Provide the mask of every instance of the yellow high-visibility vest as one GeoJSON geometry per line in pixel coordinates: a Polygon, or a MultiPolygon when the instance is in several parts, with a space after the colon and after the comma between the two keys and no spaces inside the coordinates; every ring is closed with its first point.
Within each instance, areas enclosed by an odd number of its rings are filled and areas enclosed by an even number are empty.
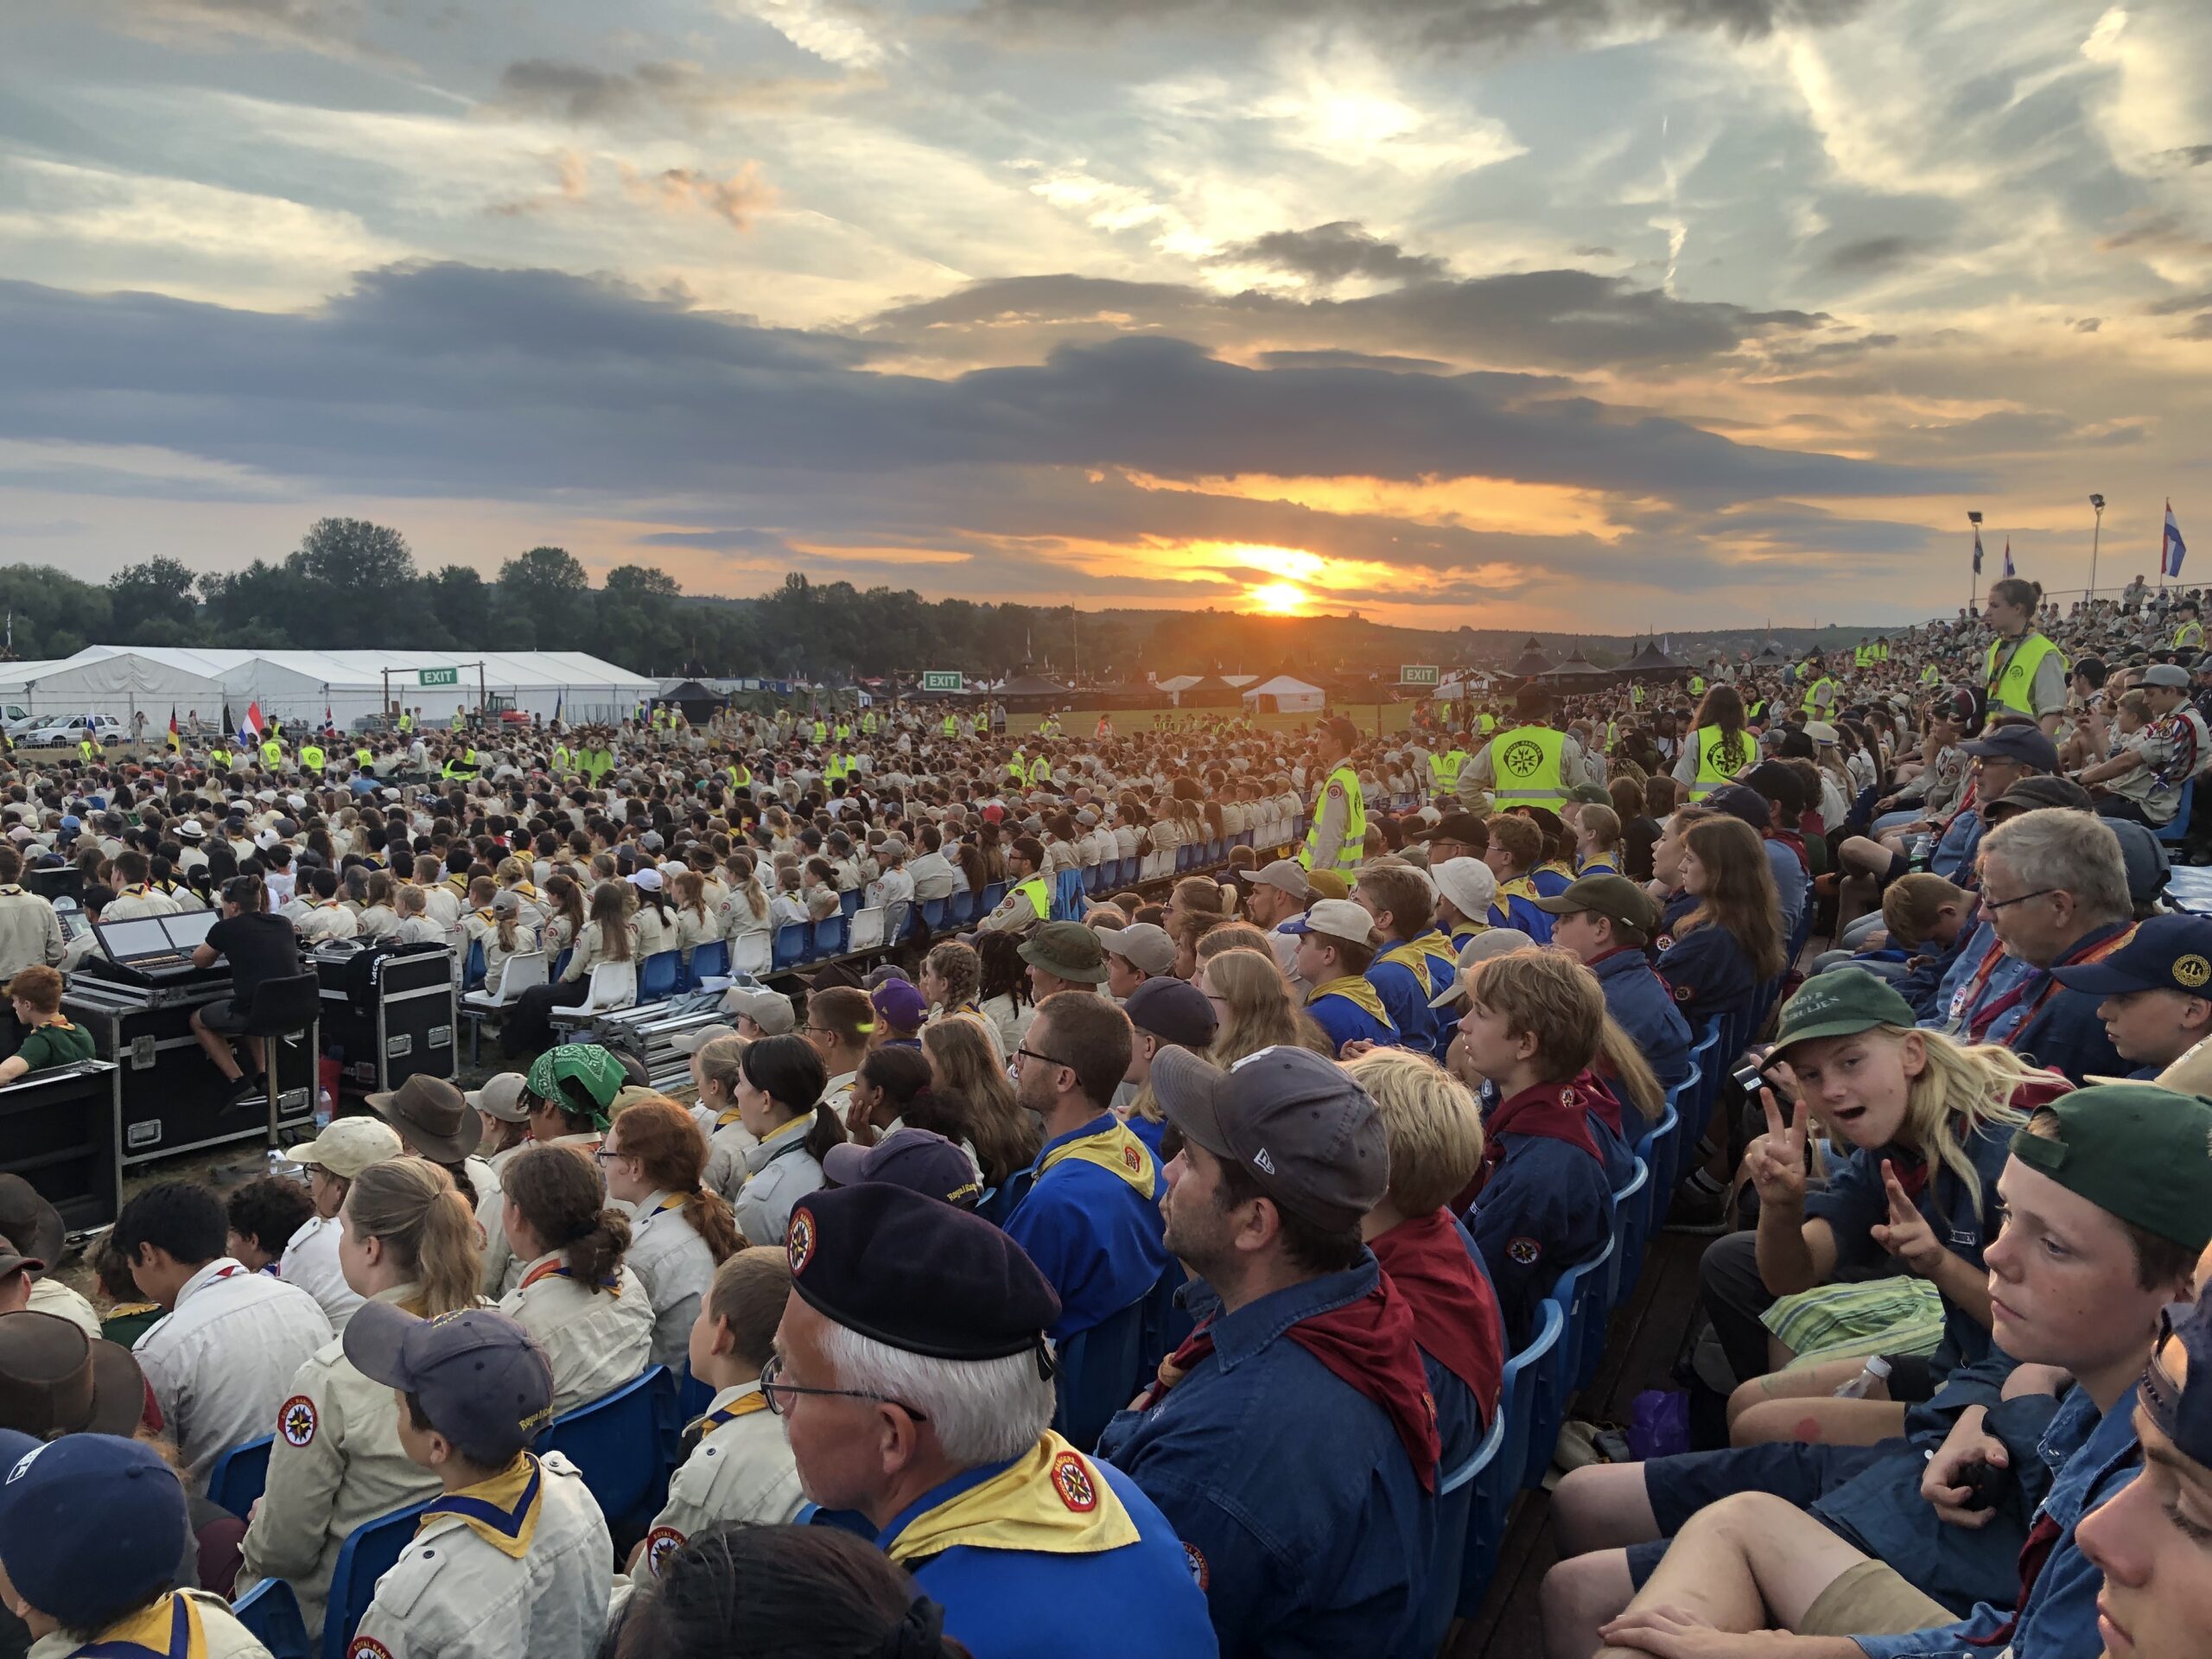
{"type": "Polygon", "coordinates": [[[1564,734],[1547,727],[1522,727],[1501,732],[1491,743],[1493,804],[1500,811],[1521,804],[1545,806],[1555,810],[1566,796],[1563,774],[1564,734]]]}
{"type": "Polygon", "coordinates": [[[1333,868],[1348,877],[1363,861],[1367,823],[1363,791],[1356,771],[1347,763],[1332,771],[1317,801],[1299,861],[1307,870],[1315,868],[1319,842],[1320,821],[1328,784],[1340,785],[1346,800],[1346,821],[1333,868]]]}
{"type": "Polygon", "coordinates": [[[1689,791],[1693,801],[1701,800],[1717,788],[1731,781],[1757,757],[1757,743],[1746,734],[1738,732],[1732,746],[1723,728],[1715,726],[1699,728],[1696,733],[1697,776],[1689,791]]]}

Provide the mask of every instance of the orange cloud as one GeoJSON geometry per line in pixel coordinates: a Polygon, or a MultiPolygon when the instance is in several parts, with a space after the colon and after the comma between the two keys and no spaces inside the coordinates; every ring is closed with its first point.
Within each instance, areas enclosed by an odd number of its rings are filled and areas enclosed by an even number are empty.
{"type": "Polygon", "coordinates": [[[748,161],[725,179],[717,179],[698,168],[672,168],[645,175],[625,163],[620,168],[625,188],[637,200],[654,202],[671,213],[704,212],[723,219],[737,230],[747,229],[753,215],[775,205],[778,193],[760,178],[757,164],[748,161]]]}

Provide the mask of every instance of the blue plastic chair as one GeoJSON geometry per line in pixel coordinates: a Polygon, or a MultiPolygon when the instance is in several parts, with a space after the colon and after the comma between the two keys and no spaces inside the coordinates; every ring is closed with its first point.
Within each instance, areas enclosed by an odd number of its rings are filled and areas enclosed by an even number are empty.
{"type": "Polygon", "coordinates": [[[1058,1402],[1053,1427],[1080,1450],[1090,1451],[1110,1418],[1128,1405],[1144,1376],[1144,1339],[1149,1312],[1148,1299],[1141,1299],[1094,1327],[1069,1337],[1058,1345],[1056,1382],[1058,1402]]]}
{"type": "Polygon", "coordinates": [[[1512,1467],[1510,1449],[1512,1408],[1510,1387],[1501,1389],[1498,1403],[1484,1438],[1468,1463],[1446,1478],[1449,1480],[1465,1479],[1471,1488],[1458,1574],[1451,1580],[1457,1592],[1455,1612],[1468,1617],[1478,1610],[1487,1592],[1513,1497],[1518,1490],[1518,1471],[1512,1467]]]}
{"type": "Polygon", "coordinates": [[[728,976],[729,969],[729,952],[727,939],[716,939],[693,945],[687,969],[686,983],[689,989],[697,990],[707,977],[728,976]]]}
{"type": "Polygon", "coordinates": [[[653,1365],[628,1384],[555,1419],[538,1442],[539,1452],[559,1451],[575,1465],[611,1526],[650,1520],[664,1499],[669,1468],[660,1446],[661,1395],[675,1391],[665,1368],[653,1365]]]}
{"type": "Polygon", "coordinates": [[[1670,1199],[1673,1188],[1672,1172],[1679,1149],[1680,1116],[1676,1100],[1695,1087],[1696,1072],[1694,1067],[1692,1073],[1667,1095],[1662,1117],[1637,1141],[1634,1153],[1651,1171],[1648,1212],[1656,1211],[1659,1205],[1670,1199]]]}
{"type": "Polygon", "coordinates": [[[1505,1363],[1503,1398],[1510,1401],[1505,1477],[1514,1491],[1540,1486],[1554,1453],[1567,1396],[1565,1313],[1559,1303],[1548,1300],[1540,1305],[1541,1327],[1529,1344],[1505,1363]]]}
{"type": "Polygon", "coordinates": [[[276,1659],[310,1659],[314,1652],[293,1588],[283,1580],[264,1578],[250,1593],[231,1605],[231,1612],[276,1659]]]}
{"type": "Polygon", "coordinates": [[[1614,1192],[1613,1249],[1607,1274],[1605,1304],[1609,1308],[1618,1307],[1634,1287],[1641,1270],[1650,1221],[1650,1207],[1653,1193],[1649,1165],[1639,1156],[1635,1174],[1628,1184],[1614,1192]]]}
{"type": "Polygon", "coordinates": [[[1454,1468],[1441,1471],[1436,1494],[1435,1524],[1421,1616],[1419,1652],[1432,1653],[1440,1646],[1458,1609],[1470,1526],[1477,1498],[1474,1480],[1486,1461],[1496,1456],[1503,1439],[1503,1414],[1499,1412],[1475,1450],[1454,1468]]]}
{"type": "Polygon", "coordinates": [[[570,946],[561,950],[549,970],[549,982],[559,983],[572,957],[574,946],[570,946]]]}
{"type": "Polygon", "coordinates": [[[486,977],[487,965],[482,941],[479,939],[471,941],[465,962],[463,993],[481,989],[486,977]]]}
{"type": "Polygon", "coordinates": [[[811,948],[808,954],[810,960],[839,955],[844,950],[849,923],[847,915],[837,913],[823,918],[813,925],[811,948]]]}
{"type": "Polygon", "coordinates": [[[645,957],[639,965],[637,1001],[643,1002],[663,1001],[675,995],[681,988],[683,977],[682,954],[679,950],[667,950],[645,957]]]}
{"type": "Polygon", "coordinates": [[[211,1469],[207,1490],[208,1500],[242,1519],[247,1518],[253,1503],[264,1494],[274,1435],[265,1435],[232,1447],[220,1454],[211,1469]]]}
{"type": "Polygon", "coordinates": [[[976,895],[971,888],[952,893],[945,902],[945,923],[955,928],[966,925],[976,917],[976,895]]]}
{"type": "Polygon", "coordinates": [[[2157,839],[2163,843],[2179,844],[2187,839],[2193,804],[2194,778],[2184,782],[2175,815],[2166,825],[2153,831],[2157,839]]]}
{"type": "Polygon", "coordinates": [[[976,914],[979,918],[994,912],[1005,899],[1008,890],[1008,883],[1001,881],[988,884],[982,896],[976,914]]]}
{"type": "MultiPolygon", "coordinates": [[[[1561,1347],[1565,1360],[1561,1373],[1571,1389],[1586,1386],[1595,1372],[1605,1335],[1605,1286],[1617,1242],[1611,1235],[1597,1255],[1564,1269],[1548,1298],[1561,1308],[1567,1330],[1561,1347]]],[[[1543,1448],[1548,1461],[1552,1448],[1543,1448]]]]}
{"type": "Polygon", "coordinates": [[[373,1599],[377,1580],[397,1563],[415,1534],[420,1516],[435,1499],[428,1498],[358,1527],[343,1542],[335,1563],[321,1640],[321,1659],[345,1659],[353,1635],[373,1599]]]}
{"type": "Polygon", "coordinates": [[[945,898],[919,901],[924,928],[932,936],[943,930],[947,920],[948,901],[945,898]]]}
{"type": "Polygon", "coordinates": [[[807,923],[791,923],[778,929],[775,937],[772,962],[772,969],[780,971],[795,967],[804,960],[811,929],[807,923]]]}
{"type": "Polygon", "coordinates": [[[862,906],[863,893],[858,888],[841,893],[839,898],[840,913],[848,922],[862,906]]]}

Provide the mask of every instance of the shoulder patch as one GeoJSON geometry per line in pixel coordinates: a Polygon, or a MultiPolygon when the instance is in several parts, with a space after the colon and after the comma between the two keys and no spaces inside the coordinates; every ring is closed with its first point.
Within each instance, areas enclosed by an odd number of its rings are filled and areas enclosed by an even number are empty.
{"type": "Polygon", "coordinates": [[[663,1562],[687,1541],[685,1535],[673,1527],[656,1526],[648,1533],[645,1541],[645,1559],[652,1573],[658,1577],[663,1562]]]}
{"type": "Polygon", "coordinates": [[[279,1429],[286,1443],[296,1448],[306,1448],[314,1441],[320,1423],[314,1402],[304,1394],[289,1398],[279,1409],[279,1429]]]}
{"type": "Polygon", "coordinates": [[[346,1659],[391,1659],[390,1649],[382,1643],[372,1637],[357,1637],[346,1649],[346,1659]]]}
{"type": "Polygon", "coordinates": [[[1524,1267],[1534,1266],[1542,1256],[1542,1245],[1533,1236],[1522,1236],[1511,1239],[1507,1247],[1507,1255],[1516,1264],[1524,1267]]]}
{"type": "Polygon", "coordinates": [[[1210,1590],[1210,1569],[1205,1556],[1197,1546],[1185,1541],[1182,1545],[1187,1567],[1195,1583],[1203,1594],[1210,1590]]]}
{"type": "Polygon", "coordinates": [[[1098,1497],[1093,1477],[1081,1457],[1073,1452],[1063,1452],[1055,1459],[1050,1471],[1052,1484],[1064,1505],[1072,1512],[1089,1513],[1096,1508],[1098,1497]]]}
{"type": "Polygon", "coordinates": [[[1672,997],[1678,1002],[1686,1003],[1692,1000],[1694,995],[1694,988],[1688,985],[1670,987],[1672,997]]]}

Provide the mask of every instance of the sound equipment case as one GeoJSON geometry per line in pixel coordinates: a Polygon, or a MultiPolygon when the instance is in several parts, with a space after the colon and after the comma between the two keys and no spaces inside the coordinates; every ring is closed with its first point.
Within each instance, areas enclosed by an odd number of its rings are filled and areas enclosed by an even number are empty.
{"type": "Polygon", "coordinates": [[[394,952],[363,950],[342,943],[318,947],[311,953],[321,991],[321,1052],[336,1053],[344,1089],[350,1093],[390,1092],[416,1073],[451,1081],[457,1075],[455,957],[447,947],[417,948],[394,952]]]}

